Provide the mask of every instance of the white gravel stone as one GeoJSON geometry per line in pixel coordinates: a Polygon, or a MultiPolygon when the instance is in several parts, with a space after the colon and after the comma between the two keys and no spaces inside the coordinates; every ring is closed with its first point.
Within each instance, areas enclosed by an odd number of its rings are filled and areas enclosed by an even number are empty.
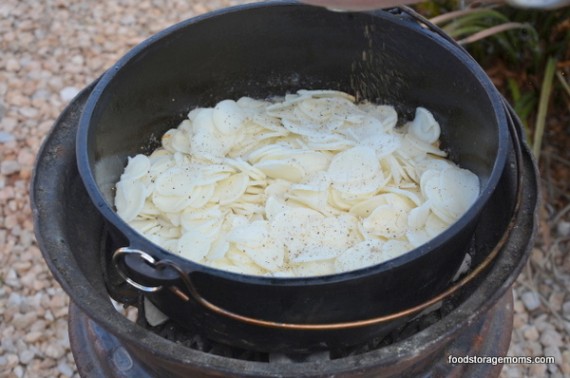
{"type": "Polygon", "coordinates": [[[524,305],[528,311],[533,311],[539,308],[541,304],[538,294],[532,291],[528,291],[524,293],[523,293],[521,297],[521,299],[524,305]]]}
{"type": "Polygon", "coordinates": [[[27,118],[35,118],[39,113],[38,109],[32,107],[26,106],[24,107],[22,107],[18,110],[21,115],[27,118]]]}
{"type": "Polygon", "coordinates": [[[16,118],[10,117],[4,117],[0,122],[0,129],[5,132],[9,132],[9,133],[13,132],[16,127],[17,123],[18,123],[16,118]]]}
{"type": "Polygon", "coordinates": [[[523,332],[524,338],[530,341],[536,341],[539,339],[539,335],[540,336],[538,331],[534,325],[529,325],[523,332]]]}
{"type": "Polygon", "coordinates": [[[33,351],[29,350],[23,350],[19,355],[19,362],[25,365],[29,364],[34,358],[35,357],[35,353],[33,351]]]}
{"type": "Polygon", "coordinates": [[[548,364],[547,367],[548,372],[550,373],[550,377],[555,378],[568,378],[563,376],[562,376],[559,368],[558,365],[554,364],[548,364]]]}
{"type": "Polygon", "coordinates": [[[562,363],[563,361],[562,369],[564,373],[568,376],[570,376],[570,350],[564,350],[566,351],[562,352],[562,363]]]}
{"type": "Polygon", "coordinates": [[[168,320],[168,316],[163,313],[153,304],[145,297],[144,301],[144,305],[145,315],[147,322],[152,326],[157,326],[163,323],[168,320]]]}
{"type": "Polygon", "coordinates": [[[21,305],[22,301],[22,296],[16,292],[11,292],[8,298],[7,305],[11,307],[18,307],[21,305]]]}
{"type": "Polygon", "coordinates": [[[57,366],[59,373],[67,377],[71,377],[72,376],[74,372],[72,368],[66,363],[62,361],[60,361],[57,366]]]}
{"type": "MultiPolygon", "coordinates": [[[[542,345],[538,342],[531,342],[526,345],[526,346],[530,352],[530,355],[533,356],[542,356],[543,354],[543,349],[542,345]]],[[[527,354],[525,353],[525,355],[529,355],[527,354]]]]}
{"type": "Polygon", "coordinates": [[[16,138],[11,134],[7,132],[1,131],[0,132],[0,143],[5,143],[15,141],[16,138]]]}
{"type": "Polygon", "coordinates": [[[19,360],[17,355],[12,353],[5,355],[4,366],[5,367],[9,368],[15,366],[18,362],[19,360]]]}
{"type": "Polygon", "coordinates": [[[19,171],[21,167],[20,168],[20,164],[16,161],[14,160],[5,160],[7,161],[2,161],[2,163],[0,163],[0,174],[7,176],[11,175],[19,171]]]}
{"type": "Polygon", "coordinates": [[[5,64],[5,67],[7,71],[16,72],[20,70],[20,65],[16,59],[8,59],[5,64]]]}
{"type": "Polygon", "coordinates": [[[562,310],[563,316],[570,320],[570,301],[563,303],[562,310]]]}
{"type": "Polygon", "coordinates": [[[12,323],[16,329],[22,330],[26,330],[27,329],[35,322],[37,318],[37,314],[33,312],[29,312],[31,313],[20,314],[22,313],[17,313],[12,320],[12,323]]]}
{"type": "Polygon", "coordinates": [[[559,348],[555,346],[548,346],[544,348],[544,356],[551,356],[555,358],[555,364],[559,364],[563,362],[562,355],[559,348]]]}
{"type": "Polygon", "coordinates": [[[65,87],[59,92],[61,100],[65,102],[67,102],[71,100],[78,94],[80,90],[78,88],[72,87],[65,87]]]}
{"type": "Polygon", "coordinates": [[[540,340],[541,344],[546,347],[561,347],[563,344],[562,337],[556,330],[552,329],[548,329],[541,335],[540,340]]]}
{"type": "Polygon", "coordinates": [[[562,311],[562,308],[565,297],[565,293],[560,291],[560,288],[556,285],[552,285],[553,291],[548,299],[549,306],[551,310],[558,313],[562,311]]]}
{"type": "Polygon", "coordinates": [[[14,343],[14,340],[10,339],[11,338],[4,337],[0,345],[1,345],[3,350],[9,352],[15,352],[18,350],[17,349],[14,343]]]}
{"type": "Polygon", "coordinates": [[[25,371],[23,367],[19,365],[14,368],[13,373],[17,378],[22,378],[24,375],[25,371]]]}
{"type": "Polygon", "coordinates": [[[28,333],[24,336],[24,340],[28,343],[30,343],[32,344],[40,340],[44,337],[44,333],[37,331],[28,333]]]}
{"type": "Polygon", "coordinates": [[[59,345],[54,343],[49,343],[44,352],[47,357],[57,360],[64,356],[66,352],[64,348],[63,347],[59,345]]]}
{"type": "Polygon", "coordinates": [[[565,236],[569,236],[570,234],[570,222],[564,221],[560,221],[556,226],[557,231],[558,235],[563,237],[565,236]]]}

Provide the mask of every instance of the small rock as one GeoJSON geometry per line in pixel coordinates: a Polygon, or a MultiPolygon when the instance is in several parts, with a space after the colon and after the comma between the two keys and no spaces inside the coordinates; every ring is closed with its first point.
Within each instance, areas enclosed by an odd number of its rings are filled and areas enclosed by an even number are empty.
{"type": "Polygon", "coordinates": [[[57,344],[53,343],[51,343],[46,347],[45,351],[45,355],[50,358],[58,360],[59,359],[65,355],[65,349],[57,344]]]}
{"type": "Polygon", "coordinates": [[[6,71],[15,72],[19,71],[21,67],[18,61],[17,60],[12,58],[13,59],[8,59],[5,64],[6,71]]]}
{"type": "Polygon", "coordinates": [[[17,351],[17,347],[15,346],[14,341],[8,336],[13,335],[14,331],[13,329],[7,334],[3,334],[4,338],[3,338],[1,343],[1,347],[4,351],[5,352],[15,352],[17,351]]]}
{"type": "Polygon", "coordinates": [[[7,305],[11,307],[20,307],[21,302],[22,304],[22,299],[21,295],[15,292],[11,292],[8,298],[7,305]]]}
{"type": "MultiPolygon", "coordinates": [[[[538,342],[530,342],[525,346],[529,349],[530,353],[531,356],[543,356],[544,354],[542,345],[538,342]]],[[[529,353],[525,353],[525,355],[528,355],[529,353]]]]}
{"type": "Polygon", "coordinates": [[[74,372],[72,368],[66,363],[62,361],[60,361],[57,366],[59,372],[63,375],[68,377],[72,377],[74,372]]]}
{"type": "Polygon", "coordinates": [[[564,375],[565,376],[567,377],[570,376],[570,364],[564,362],[560,365],[560,369],[564,375]]]}
{"type": "Polygon", "coordinates": [[[27,333],[24,337],[24,341],[28,343],[34,343],[38,341],[42,338],[44,334],[43,332],[35,331],[36,332],[31,332],[27,333]]]}
{"type": "Polygon", "coordinates": [[[40,332],[40,331],[45,329],[46,327],[46,321],[41,319],[39,319],[31,325],[30,330],[32,332],[40,332]]]}
{"type": "Polygon", "coordinates": [[[34,280],[32,284],[32,288],[36,291],[39,291],[46,287],[50,285],[50,282],[45,280],[34,280]]]}
{"type": "Polygon", "coordinates": [[[16,127],[18,123],[16,119],[14,118],[4,117],[0,122],[1,129],[5,131],[3,132],[9,132],[13,131],[16,127]]]}
{"type": "Polygon", "coordinates": [[[539,333],[535,326],[533,325],[531,325],[524,330],[523,334],[526,340],[533,341],[537,341],[539,338],[539,333]]]}
{"type": "Polygon", "coordinates": [[[24,375],[24,369],[20,364],[13,369],[13,374],[18,378],[22,378],[24,375]]]}
{"type": "Polygon", "coordinates": [[[78,94],[80,90],[74,87],[66,87],[59,92],[61,100],[66,102],[71,100],[78,94]]]}
{"type": "Polygon", "coordinates": [[[558,235],[562,237],[569,236],[570,236],[570,222],[565,221],[561,221],[556,225],[558,235]]]}
{"type": "Polygon", "coordinates": [[[545,348],[544,349],[544,356],[550,357],[554,357],[555,361],[555,364],[559,364],[562,363],[562,355],[559,348],[554,346],[549,346],[545,348]]]}
{"type": "Polygon", "coordinates": [[[67,299],[64,294],[60,294],[51,298],[49,303],[49,307],[54,311],[61,308],[66,306],[67,302],[67,299]]]}
{"type": "Polygon", "coordinates": [[[508,365],[504,365],[502,370],[501,371],[501,377],[504,378],[520,378],[520,374],[517,369],[513,367],[508,365]]]}
{"type": "Polygon", "coordinates": [[[148,323],[153,327],[161,324],[168,320],[168,316],[163,313],[153,304],[145,297],[144,304],[145,316],[148,323]]]}
{"type": "Polygon", "coordinates": [[[18,289],[22,287],[22,282],[21,284],[19,277],[18,279],[18,275],[14,269],[9,269],[5,276],[4,277],[4,283],[14,288],[14,289],[18,289]]]}
{"type": "Polygon", "coordinates": [[[570,376],[570,350],[567,350],[562,353],[562,358],[561,369],[563,373],[567,376],[570,376]]]}
{"type": "Polygon", "coordinates": [[[28,312],[30,313],[22,314],[18,313],[14,315],[14,317],[12,321],[12,325],[17,329],[21,330],[25,330],[29,328],[37,319],[37,314],[33,312],[28,312]]]}
{"type": "Polygon", "coordinates": [[[541,336],[540,339],[541,344],[545,346],[546,347],[555,347],[557,348],[563,345],[562,338],[562,336],[554,330],[547,329],[541,336]]]}
{"type": "Polygon", "coordinates": [[[556,378],[560,377],[560,372],[557,364],[548,364],[547,367],[548,372],[549,372],[551,377],[556,377],[556,378]]]}
{"type": "Polygon", "coordinates": [[[545,262],[546,260],[544,254],[542,250],[538,248],[533,248],[530,258],[532,262],[540,267],[544,267],[545,262]]]}
{"type": "Polygon", "coordinates": [[[84,60],[83,56],[79,55],[76,55],[71,58],[70,62],[75,65],[82,65],[84,64],[84,60]]]}
{"type": "Polygon", "coordinates": [[[521,313],[525,311],[524,309],[524,305],[521,300],[516,299],[514,302],[514,306],[513,307],[515,312],[517,313],[521,313]]]}
{"type": "Polygon", "coordinates": [[[33,153],[28,149],[23,149],[18,152],[17,161],[21,166],[33,166],[33,165],[35,161],[35,157],[33,153]]]}
{"type": "Polygon", "coordinates": [[[546,364],[531,364],[529,368],[529,376],[534,377],[544,377],[546,376],[547,366],[546,364]]]}
{"type": "Polygon", "coordinates": [[[54,320],[55,319],[53,313],[49,310],[47,310],[44,315],[45,320],[50,321],[50,322],[54,320]]]}
{"type": "Polygon", "coordinates": [[[27,118],[33,119],[31,118],[36,118],[38,114],[39,113],[37,109],[29,106],[24,106],[26,107],[22,107],[18,110],[21,115],[27,118]]]}
{"type": "Polygon", "coordinates": [[[23,350],[19,355],[19,362],[25,365],[29,364],[34,358],[35,357],[35,353],[33,351],[29,350],[23,350]]]}
{"type": "Polygon", "coordinates": [[[560,312],[562,310],[563,302],[565,297],[565,293],[560,291],[554,291],[550,296],[548,301],[550,306],[552,310],[556,312],[560,312]]]}
{"type": "Polygon", "coordinates": [[[549,322],[548,315],[543,313],[535,318],[534,320],[534,324],[540,332],[543,332],[544,330],[549,329],[553,327],[549,322]]]}
{"type": "Polygon", "coordinates": [[[33,272],[27,272],[26,274],[22,275],[22,277],[20,279],[21,284],[25,287],[32,287],[34,283],[37,279],[36,274],[33,272]]]}
{"type": "Polygon", "coordinates": [[[128,15],[123,16],[120,21],[122,25],[131,25],[135,23],[136,22],[136,18],[131,14],[126,14],[128,15]]]}
{"type": "Polygon", "coordinates": [[[568,319],[570,319],[570,301],[566,302],[562,305],[562,310],[563,316],[567,318],[568,319]]]}
{"type": "Polygon", "coordinates": [[[5,160],[7,161],[3,161],[0,165],[0,173],[3,175],[7,176],[15,173],[19,171],[21,167],[20,166],[18,162],[14,160],[5,160]]]}
{"type": "Polygon", "coordinates": [[[50,94],[50,93],[47,89],[43,88],[39,88],[41,89],[36,90],[32,96],[32,99],[35,100],[45,100],[49,98],[50,94]]]}
{"type": "Polygon", "coordinates": [[[537,309],[540,307],[541,303],[538,294],[532,291],[528,291],[524,293],[523,293],[521,297],[521,299],[523,302],[528,311],[532,311],[537,309]]]}
{"type": "Polygon", "coordinates": [[[528,313],[524,312],[518,312],[514,314],[513,322],[513,326],[515,329],[519,329],[523,327],[528,324],[528,313]]]}
{"type": "Polygon", "coordinates": [[[4,364],[2,365],[0,365],[6,368],[14,367],[18,362],[19,360],[17,355],[11,353],[5,355],[3,361],[0,361],[4,364]]]}

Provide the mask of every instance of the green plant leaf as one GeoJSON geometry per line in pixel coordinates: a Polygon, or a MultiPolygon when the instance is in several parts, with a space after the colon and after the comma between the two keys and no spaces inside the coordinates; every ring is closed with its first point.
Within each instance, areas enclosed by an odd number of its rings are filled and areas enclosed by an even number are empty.
{"type": "Polygon", "coordinates": [[[549,56],[546,66],[543,79],[538,110],[537,118],[535,126],[535,132],[533,140],[533,152],[537,161],[539,160],[546,119],[549,100],[552,90],[552,85],[556,68],[557,59],[549,56]]]}

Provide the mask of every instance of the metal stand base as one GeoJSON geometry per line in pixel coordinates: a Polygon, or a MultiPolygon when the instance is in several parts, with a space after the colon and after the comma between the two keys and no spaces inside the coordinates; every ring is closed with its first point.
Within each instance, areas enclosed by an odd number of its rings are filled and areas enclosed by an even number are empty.
{"type": "MultiPolygon", "coordinates": [[[[449,356],[463,357],[468,356],[506,356],[509,347],[513,322],[513,306],[512,291],[510,289],[483,318],[467,327],[451,344],[437,355],[432,364],[427,367],[420,358],[416,361],[401,360],[396,366],[376,366],[369,372],[361,372],[360,376],[392,376],[395,371],[401,376],[430,377],[498,377],[502,368],[502,364],[449,364],[449,356]]],[[[69,312],[69,331],[72,351],[80,374],[83,378],[125,378],[130,377],[147,378],[160,377],[160,375],[152,371],[128,352],[119,340],[93,321],[72,303],[69,312]]],[[[211,374],[195,370],[191,361],[186,361],[179,376],[194,377],[220,377],[225,373],[212,371],[211,374]]],[[[255,377],[240,370],[232,377],[255,377]]],[[[283,372],[287,372],[287,362],[283,366],[283,372]]],[[[233,363],[233,359],[228,359],[228,366],[233,363]]]]}

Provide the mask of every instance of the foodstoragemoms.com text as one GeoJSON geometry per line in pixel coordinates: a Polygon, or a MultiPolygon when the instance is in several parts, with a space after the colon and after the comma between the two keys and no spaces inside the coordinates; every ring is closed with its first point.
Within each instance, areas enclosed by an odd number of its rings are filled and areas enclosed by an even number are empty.
{"type": "Polygon", "coordinates": [[[551,364],[555,363],[555,358],[552,356],[537,356],[533,357],[529,356],[472,356],[468,355],[464,356],[458,356],[448,355],[448,363],[453,364],[489,364],[493,365],[502,364],[551,364]]]}

